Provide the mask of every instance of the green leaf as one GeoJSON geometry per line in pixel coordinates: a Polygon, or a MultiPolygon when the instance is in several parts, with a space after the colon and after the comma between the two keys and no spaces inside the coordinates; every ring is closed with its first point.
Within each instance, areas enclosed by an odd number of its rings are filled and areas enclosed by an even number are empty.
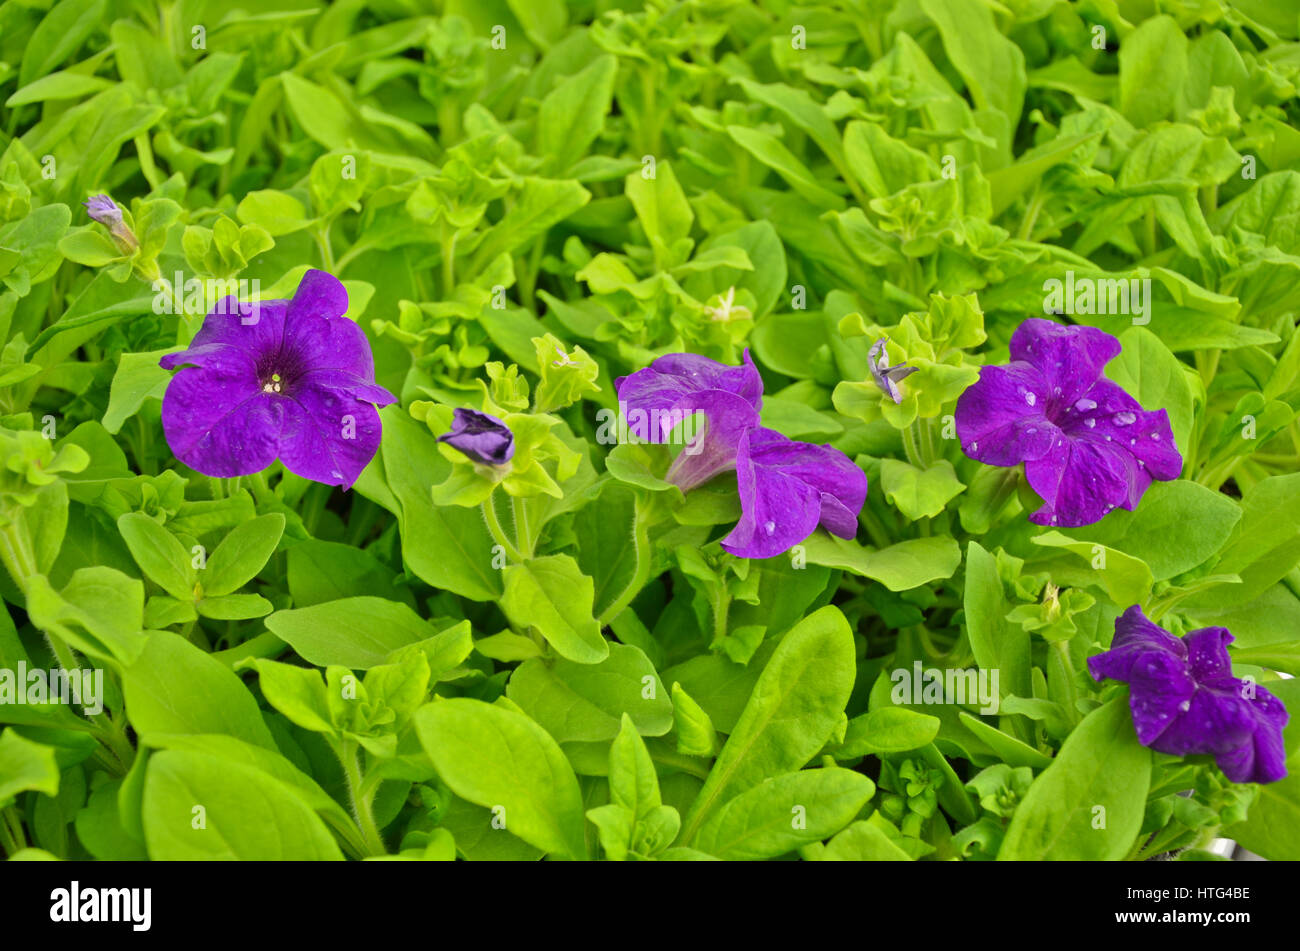
{"type": "Polygon", "coordinates": [[[433,702],[415,713],[416,733],[443,780],[460,797],[489,809],[510,833],[541,850],[564,858],[586,858],[583,803],[575,775],[556,742],[539,726],[523,714],[472,699],[460,698],[433,702]]]}
{"type": "Polygon", "coordinates": [[[828,750],[838,760],[849,760],[868,755],[903,752],[921,748],[932,741],[939,732],[941,722],[938,718],[902,707],[890,706],[876,709],[849,720],[843,741],[828,750]]]}
{"type": "Polygon", "coordinates": [[[723,860],[751,860],[775,857],[835,834],[849,824],[875,793],[875,784],[864,775],[843,768],[831,767],[799,771],[768,779],[724,803],[701,828],[695,839],[696,847],[723,860]]]}
{"type": "Polygon", "coordinates": [[[293,647],[300,656],[319,667],[338,666],[354,670],[363,670],[384,663],[395,650],[426,640],[434,635],[434,629],[405,604],[376,597],[363,596],[330,601],[304,608],[278,611],[266,619],[267,628],[293,647]]]}
{"type": "Polygon", "coordinates": [[[566,173],[576,161],[584,155],[603,127],[611,105],[617,62],[615,56],[605,55],[597,58],[584,69],[560,82],[540,103],[537,118],[537,154],[550,158],[554,171],[566,173]]]}
{"type": "Polygon", "coordinates": [[[205,597],[229,594],[239,589],[259,573],[275,550],[284,531],[285,519],[281,513],[269,513],[239,525],[228,534],[210,555],[203,576],[203,592],[205,597]]]}
{"type": "Polygon", "coordinates": [[[144,833],[149,856],[155,860],[339,860],[343,857],[332,835],[298,790],[251,766],[228,760],[218,760],[200,753],[165,750],[150,757],[144,787],[144,833]]]}
{"type": "Polygon", "coordinates": [[[892,591],[908,590],[935,580],[951,577],[961,562],[960,549],[951,537],[931,537],[906,540],[879,550],[866,548],[852,541],[823,533],[815,533],[802,543],[809,562],[835,568],[842,568],[880,582],[892,591]]]}
{"type": "Polygon", "coordinates": [[[854,682],[853,642],[850,627],[838,609],[827,605],[809,615],[786,634],[762,672],[740,718],[719,755],[686,818],[681,841],[691,843],[695,833],[724,802],[769,778],[801,768],[822,748],[841,718],[854,682]]]}
{"type": "Polygon", "coordinates": [[[195,573],[190,555],[174,535],[153,519],[143,513],[133,512],[121,516],[118,520],[118,528],[134,559],[148,577],[175,598],[185,601],[194,600],[195,573]]]}
{"type": "Polygon", "coordinates": [[[608,656],[598,663],[579,663],[563,659],[549,661],[538,658],[525,661],[511,675],[507,688],[508,697],[561,743],[580,741],[591,742],[611,739],[618,733],[622,719],[627,716],[642,735],[656,736],[667,733],[673,725],[673,705],[651,663],[641,650],[632,646],[610,643],[608,656]]]}
{"type": "Polygon", "coordinates": [[[1071,733],[1050,766],[1038,776],[1015,811],[998,854],[998,860],[1120,860],[1129,853],[1140,830],[1151,773],[1151,753],[1139,743],[1133,729],[1127,694],[1122,695],[1090,713],[1071,733]]]}
{"type": "Polygon", "coordinates": [[[226,734],[259,747],[274,749],[274,742],[253,696],[239,679],[227,666],[174,633],[153,631],[149,636],[142,653],[122,674],[123,693],[133,729],[147,742],[153,733],[226,734]]]}
{"type": "Polygon", "coordinates": [[[593,614],[594,586],[592,579],[582,573],[576,561],[570,555],[552,555],[532,559],[522,564],[508,566],[504,572],[504,592],[499,605],[511,622],[524,629],[535,628],[563,658],[582,664],[597,664],[609,655],[609,647],[593,614]]]}
{"type": "Polygon", "coordinates": [[[881,466],[881,484],[887,498],[910,520],[936,516],[942,512],[949,501],[965,490],[966,486],[958,479],[951,463],[946,460],[940,460],[923,470],[899,460],[884,459],[881,466]]]}
{"type": "Polygon", "coordinates": [[[60,775],[54,748],[29,740],[11,728],[0,733],[0,805],[6,804],[20,792],[35,790],[50,796],[58,795],[60,775]]]}
{"type": "Polygon", "coordinates": [[[1071,537],[1099,543],[1145,562],[1150,568],[1155,581],[1162,581],[1202,564],[1221,549],[1241,516],[1241,508],[1230,498],[1187,479],[1169,482],[1155,482],[1148,488],[1135,512],[1116,509],[1095,525],[1067,530],[1071,537]]]}

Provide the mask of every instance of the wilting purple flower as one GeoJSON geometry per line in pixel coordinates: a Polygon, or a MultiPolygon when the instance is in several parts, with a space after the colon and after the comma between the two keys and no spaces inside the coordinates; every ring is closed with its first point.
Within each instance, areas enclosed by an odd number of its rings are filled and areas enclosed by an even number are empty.
{"type": "Polygon", "coordinates": [[[648,367],[614,381],[621,410],[633,435],[653,443],[665,443],[673,429],[699,413],[704,414],[706,429],[683,449],[668,472],[668,478],[685,491],[734,466],[738,445],[745,432],[758,425],[763,383],[746,349],[741,366],[729,366],[700,355],[685,353],[670,354],[657,359],[648,367]]]}
{"type": "Polygon", "coordinates": [[[981,367],[980,377],[958,400],[955,416],[958,437],[967,456],[991,465],[1011,466],[1024,462],[1027,482],[1045,502],[1029,519],[1038,524],[1071,527],[1095,523],[1118,505],[1132,511],[1153,479],[1177,479],[1183,465],[1165,410],[1147,411],[1118,385],[1102,376],[1102,367],[1121,351],[1118,339],[1096,328],[1064,325],[1034,317],[1023,322],[1011,336],[1009,365],[981,367]]]}
{"type": "Polygon", "coordinates": [[[1287,776],[1282,731],[1290,717],[1281,701],[1263,688],[1234,677],[1226,646],[1234,637],[1222,626],[1197,629],[1179,639],[1148,620],[1135,604],[1118,619],[1111,650],[1088,659],[1089,670],[1096,681],[1109,678],[1130,684],[1130,705],[1139,742],[1153,749],[1172,755],[1213,754],[1225,775],[1234,782],[1272,782],[1287,776]]]}
{"type": "Polygon", "coordinates": [[[496,466],[503,465],[511,459],[515,450],[513,434],[503,421],[492,415],[458,407],[454,410],[452,428],[449,432],[438,437],[439,441],[447,443],[478,463],[496,466]]]}
{"type": "Polygon", "coordinates": [[[91,219],[107,227],[119,248],[125,254],[132,254],[138,247],[138,241],[135,235],[125,223],[121,209],[107,194],[94,195],[83,203],[91,219]]]}
{"type": "Polygon", "coordinates": [[[868,354],[868,367],[875,384],[898,405],[903,401],[902,393],[897,384],[919,368],[904,365],[891,368],[886,348],[889,338],[883,337],[872,345],[868,354]]]}
{"type": "Polygon", "coordinates": [[[292,299],[242,304],[231,296],[218,302],[187,350],[165,356],[159,363],[166,369],[184,366],[167,387],[162,406],[163,431],[176,457],[200,473],[227,478],[264,470],[278,457],[289,470],[311,480],[346,487],[352,485],[378,449],[382,427],[376,407],[395,403],[395,397],[375,382],[371,349],[362,329],[345,315],[349,301],[342,283],[324,271],[308,270],[292,299]]]}
{"type": "Polygon", "coordinates": [[[819,525],[839,537],[852,538],[856,534],[857,517],[865,501],[868,487],[864,472],[841,452],[831,447],[794,441],[771,429],[757,427],[749,430],[739,442],[736,469],[742,516],[734,529],[721,543],[723,548],[737,557],[765,558],[780,554],[809,537],[819,525]]]}

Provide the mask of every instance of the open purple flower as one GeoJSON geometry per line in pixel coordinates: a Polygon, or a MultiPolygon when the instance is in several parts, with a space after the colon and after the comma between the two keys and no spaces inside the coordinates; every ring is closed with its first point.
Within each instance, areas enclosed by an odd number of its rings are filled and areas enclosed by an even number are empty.
{"type": "Polygon", "coordinates": [[[1234,677],[1226,645],[1234,639],[1224,627],[1196,629],[1180,639],[1149,621],[1135,604],[1118,619],[1111,650],[1088,659],[1089,670],[1096,681],[1109,678],[1130,684],[1130,705],[1139,742],[1151,748],[1171,755],[1212,754],[1225,775],[1234,782],[1273,782],[1287,776],[1282,731],[1289,717],[1281,701],[1263,688],[1234,677]]]}
{"type": "Polygon", "coordinates": [[[741,366],[729,366],[700,355],[685,353],[671,354],[658,358],[648,367],[614,381],[621,410],[633,435],[653,443],[664,443],[679,425],[686,433],[697,413],[703,414],[706,430],[690,439],[669,470],[667,478],[685,491],[734,466],[739,442],[749,429],[758,425],[763,383],[746,349],[741,366]]]}
{"type": "Polygon", "coordinates": [[[735,464],[742,516],[734,529],[721,543],[724,549],[740,558],[768,558],[782,553],[809,537],[819,525],[839,537],[852,538],[856,534],[858,514],[865,502],[868,486],[864,472],[841,452],[829,446],[794,441],[773,430],[757,427],[746,432],[740,442],[735,464]]]}
{"type": "Polygon", "coordinates": [[[876,386],[897,404],[901,404],[903,400],[902,393],[898,385],[901,381],[918,369],[904,364],[894,367],[890,367],[887,349],[888,337],[883,337],[871,346],[868,353],[868,368],[876,386]]]}
{"type": "Polygon", "coordinates": [[[438,437],[438,441],[445,442],[476,462],[494,466],[504,465],[513,457],[515,449],[513,434],[503,421],[489,414],[457,407],[454,411],[452,428],[449,432],[438,437]]]}
{"type": "Polygon", "coordinates": [[[980,378],[959,397],[955,415],[957,434],[967,456],[990,465],[1011,466],[1024,462],[1027,482],[1045,503],[1029,517],[1035,524],[1071,527],[1094,523],[1118,506],[1132,511],[1153,479],[1177,479],[1183,465],[1165,410],[1147,411],[1120,386],[1102,376],[1102,367],[1121,351],[1117,338],[1092,327],[1063,325],[1034,317],[1021,323],[1010,340],[1010,364],[981,367],[980,378]]]}
{"type": "Polygon", "coordinates": [[[346,316],[348,297],[341,282],[323,271],[308,270],[292,299],[242,304],[231,296],[218,302],[187,350],[165,356],[159,363],[166,369],[184,366],[169,383],[162,405],[163,430],[176,457],[200,473],[227,478],[262,471],[278,457],[290,471],[314,481],[346,487],[352,485],[378,449],[382,427],[376,407],[394,403],[397,398],[375,383],[371,349],[362,329],[346,316]]]}

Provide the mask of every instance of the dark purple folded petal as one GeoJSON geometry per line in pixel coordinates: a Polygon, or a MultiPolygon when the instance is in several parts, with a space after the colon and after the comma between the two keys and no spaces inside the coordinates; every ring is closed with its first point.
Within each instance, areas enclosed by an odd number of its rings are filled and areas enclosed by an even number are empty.
{"type": "Polygon", "coordinates": [[[722,548],[739,557],[764,558],[780,554],[807,538],[820,524],[842,537],[853,537],[867,490],[865,474],[839,451],[832,448],[793,441],[771,429],[755,428],[740,443],[737,456],[737,480],[743,515],[734,530],[722,541],[722,548]]]}
{"type": "Polygon", "coordinates": [[[1233,639],[1225,628],[1203,628],[1178,639],[1146,619],[1138,606],[1132,606],[1116,621],[1116,634],[1110,650],[1087,661],[1092,677],[1129,682],[1131,711],[1139,742],[1161,752],[1177,756],[1214,754],[1221,769],[1233,782],[1272,782],[1286,775],[1281,731],[1289,719],[1283,704],[1266,690],[1231,675],[1231,661],[1225,646],[1233,639]]]}
{"type": "Polygon", "coordinates": [[[1095,523],[1116,507],[1128,505],[1132,488],[1144,477],[1131,456],[1108,444],[1063,439],[1044,458],[1025,463],[1026,482],[1043,499],[1044,505],[1028,516],[1034,524],[1064,527],[1075,527],[1095,523]]]}
{"type": "Polygon", "coordinates": [[[1117,338],[1096,328],[1061,324],[1041,318],[1031,318],[1022,322],[1013,334],[1010,343],[1011,361],[1024,361],[1037,368],[1047,388],[1046,395],[1059,404],[1070,404],[1083,395],[1101,376],[1104,365],[1121,352],[1121,346],[1117,338]]]}
{"type": "Polygon", "coordinates": [[[1181,639],[1187,650],[1188,665],[1198,682],[1209,683],[1225,678],[1232,679],[1231,660],[1227,647],[1235,638],[1225,627],[1208,627],[1191,631],[1181,639]]]}
{"type": "Polygon", "coordinates": [[[1112,444],[1132,457],[1133,464],[1139,471],[1130,490],[1131,508],[1135,505],[1153,478],[1165,480],[1178,478],[1182,467],[1182,459],[1176,447],[1166,410],[1145,411],[1136,400],[1114,382],[1102,379],[1085,394],[1063,409],[1060,424],[1070,439],[1112,444]]]}
{"type": "Polygon", "coordinates": [[[453,425],[449,432],[438,437],[438,441],[447,443],[475,461],[483,464],[496,466],[503,465],[512,458],[515,450],[513,433],[503,421],[493,415],[463,408],[456,408],[453,413],[453,425]]]}
{"type": "Polygon", "coordinates": [[[703,415],[703,431],[694,436],[678,455],[669,469],[666,478],[686,491],[735,466],[739,444],[748,431],[759,425],[759,415],[750,402],[736,394],[721,390],[711,389],[689,393],[670,408],[667,417],[660,415],[659,419],[680,419],[684,425],[698,413],[703,415]]]}
{"type": "Polygon", "coordinates": [[[1287,777],[1286,754],[1282,732],[1289,719],[1286,709],[1278,698],[1257,685],[1251,707],[1256,719],[1256,727],[1248,740],[1235,749],[1222,753],[1216,757],[1216,762],[1228,778],[1234,782],[1274,782],[1287,777]]]}
{"type": "Polygon", "coordinates": [[[1047,404],[1047,390],[1038,372],[1026,363],[981,367],[979,379],[962,393],[956,405],[955,421],[958,438],[967,455],[986,464],[1003,466],[1040,458],[1046,454],[1060,438],[1060,431],[1044,414],[1047,404]]]}
{"type": "Polygon", "coordinates": [[[781,554],[805,539],[815,531],[820,517],[821,503],[819,491],[810,484],[782,471],[779,465],[772,467],[763,464],[764,447],[768,440],[762,435],[752,439],[753,432],[765,434],[771,430],[751,431],[751,438],[742,441],[737,457],[737,483],[743,514],[733,530],[721,543],[723,549],[740,558],[767,558],[781,554]]]}
{"type": "Polygon", "coordinates": [[[277,400],[263,393],[256,378],[247,367],[241,372],[230,373],[192,367],[179,371],[170,382],[163,399],[162,420],[165,436],[176,457],[195,470],[209,476],[228,477],[249,474],[263,470],[275,461],[284,409],[277,400]]]}
{"type": "Polygon", "coordinates": [[[877,387],[896,403],[901,403],[903,398],[899,383],[918,368],[905,365],[890,367],[887,349],[888,337],[882,337],[871,346],[868,353],[868,368],[877,387]]]}
{"type": "Polygon", "coordinates": [[[328,387],[307,385],[296,388],[293,397],[276,397],[284,406],[284,419],[279,441],[279,457],[286,468],[298,475],[322,483],[350,487],[375,455],[380,443],[381,423],[377,410],[370,404],[328,387]]]}

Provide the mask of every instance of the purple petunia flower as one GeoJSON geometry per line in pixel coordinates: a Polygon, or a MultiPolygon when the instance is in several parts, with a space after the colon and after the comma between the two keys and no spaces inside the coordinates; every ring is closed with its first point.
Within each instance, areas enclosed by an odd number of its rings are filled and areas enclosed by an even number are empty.
{"type": "Polygon", "coordinates": [[[343,284],[324,271],[308,270],[292,299],[241,304],[232,296],[218,302],[187,350],[165,356],[159,363],[166,369],[184,366],[170,381],[163,400],[162,417],[165,436],[177,458],[202,474],[227,477],[259,472],[279,458],[290,471],[317,482],[350,487],[378,450],[382,426],[376,407],[396,402],[394,395],[375,383],[372,353],[362,329],[345,315],[349,302],[343,284]]]}
{"type": "Polygon", "coordinates": [[[1153,479],[1177,479],[1183,465],[1165,410],[1147,411],[1120,386],[1102,376],[1102,367],[1121,351],[1118,339],[1100,330],[1084,326],[1067,326],[1034,317],[1021,323],[1010,340],[1011,363],[981,368],[979,380],[960,395],[955,412],[957,434],[967,456],[990,465],[1011,466],[1024,462],[1027,482],[1045,503],[1029,517],[1035,524],[1073,527],[1094,523],[1118,506],[1132,511],[1153,479]]]}
{"type": "Polygon", "coordinates": [[[513,434],[503,421],[489,414],[457,407],[453,414],[453,425],[449,432],[438,437],[438,441],[447,443],[471,459],[479,463],[495,466],[502,466],[511,459],[515,450],[513,434]]]}
{"type": "Polygon", "coordinates": [[[706,421],[706,431],[693,439],[676,458],[667,477],[685,491],[734,466],[740,440],[749,429],[758,425],[763,383],[746,349],[741,366],[731,367],[700,355],[685,353],[671,354],[658,358],[648,367],[614,380],[621,411],[633,435],[653,443],[665,442],[674,428],[702,412],[706,421]]]}
{"type": "Polygon", "coordinates": [[[852,538],[856,534],[858,514],[865,503],[868,485],[865,473],[841,452],[831,447],[794,441],[771,429],[757,427],[749,430],[741,439],[735,464],[743,517],[721,544],[725,550],[741,558],[765,558],[780,554],[808,538],[820,525],[839,537],[852,538]]]}
{"type": "Polygon", "coordinates": [[[634,435],[652,442],[664,442],[675,427],[698,412],[705,416],[707,431],[691,440],[672,464],[666,477],[685,491],[734,467],[743,516],[721,545],[737,557],[762,558],[776,556],[809,537],[819,525],[842,537],[853,537],[868,488],[865,473],[842,453],[831,447],[794,441],[759,424],[763,383],[746,349],[742,366],[732,367],[695,354],[674,354],[659,358],[647,368],[615,381],[620,407],[634,435]]]}
{"type": "Polygon", "coordinates": [[[1087,660],[1093,679],[1113,678],[1130,684],[1130,705],[1139,741],[1152,749],[1173,755],[1213,754],[1225,775],[1233,782],[1273,782],[1287,776],[1282,731],[1290,717],[1281,701],[1263,688],[1234,677],[1226,645],[1234,639],[1224,627],[1196,629],[1180,639],[1149,621],[1135,604],[1118,619],[1111,649],[1087,660]]]}
{"type": "Polygon", "coordinates": [[[883,337],[870,347],[868,355],[868,368],[876,386],[897,404],[901,404],[903,400],[902,393],[898,385],[901,381],[918,369],[904,364],[894,367],[889,366],[887,350],[888,337],[883,337]]]}

